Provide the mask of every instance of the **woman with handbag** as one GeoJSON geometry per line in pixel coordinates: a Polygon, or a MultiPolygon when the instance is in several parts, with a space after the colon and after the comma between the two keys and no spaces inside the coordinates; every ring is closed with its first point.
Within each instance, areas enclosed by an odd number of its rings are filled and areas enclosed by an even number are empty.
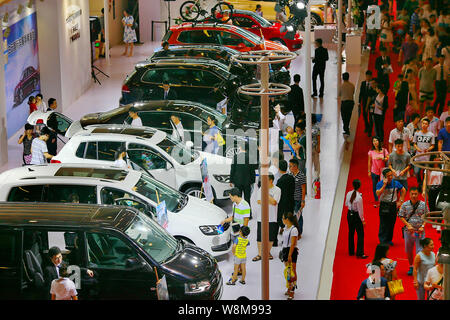
{"type": "Polygon", "coordinates": [[[393,41],[393,34],[392,27],[391,18],[388,14],[384,14],[381,23],[380,44],[385,48],[386,48],[388,55],[390,51],[390,47],[393,41]]]}
{"type": "Polygon", "coordinates": [[[357,242],[356,257],[359,259],[365,259],[369,257],[364,254],[364,227],[366,223],[364,218],[363,203],[362,194],[358,192],[358,191],[361,186],[360,180],[356,179],[352,183],[354,190],[347,192],[345,203],[348,209],[347,217],[349,232],[348,237],[348,241],[349,255],[352,256],[355,254],[354,247],[354,234],[356,230],[357,236],[357,242]]]}
{"type": "MultiPolygon", "coordinates": [[[[396,270],[397,262],[387,257],[389,250],[389,245],[382,243],[377,245],[372,263],[380,262],[383,266],[383,270],[382,275],[388,282],[388,287],[390,287],[389,283],[395,281],[398,287],[404,288],[400,280],[398,278],[396,270]]],[[[395,300],[395,294],[400,293],[390,291],[391,300],[395,300]]]]}
{"type": "Polygon", "coordinates": [[[378,207],[378,197],[376,193],[376,184],[380,181],[381,171],[387,166],[386,164],[389,158],[389,152],[383,147],[381,142],[378,137],[372,137],[372,147],[368,154],[368,175],[372,181],[374,200],[375,200],[374,207],[378,207]]]}
{"type": "Polygon", "coordinates": [[[433,251],[434,247],[434,243],[432,239],[428,238],[425,238],[420,241],[420,243],[423,249],[417,254],[414,260],[413,278],[414,278],[413,284],[416,291],[418,300],[426,300],[426,293],[424,285],[427,273],[435,264],[436,255],[433,251]]]}
{"type": "Polygon", "coordinates": [[[123,28],[124,26],[124,31],[123,40],[125,44],[125,52],[121,55],[130,57],[133,56],[134,42],[137,42],[137,38],[135,28],[136,30],[136,24],[134,21],[133,15],[132,17],[127,10],[123,11],[124,16],[122,20],[123,28]],[[128,55],[128,48],[130,48],[130,52],[128,55]]]}
{"type": "Polygon", "coordinates": [[[299,235],[299,228],[297,216],[292,213],[284,213],[282,220],[285,226],[282,237],[283,243],[281,254],[281,260],[285,265],[288,269],[291,268],[289,274],[289,282],[288,289],[285,294],[288,296],[287,300],[293,300],[296,286],[297,278],[296,268],[298,253],[297,243],[299,235]],[[293,273],[294,277],[290,276],[291,273],[293,273]]]}

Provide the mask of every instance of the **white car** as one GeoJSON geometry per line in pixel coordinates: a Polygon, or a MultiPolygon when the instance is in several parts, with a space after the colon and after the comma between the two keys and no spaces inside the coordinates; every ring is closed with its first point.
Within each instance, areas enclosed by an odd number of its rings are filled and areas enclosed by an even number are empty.
{"type": "MultiPolygon", "coordinates": [[[[201,162],[206,159],[209,182],[212,188],[212,192],[215,199],[228,199],[229,177],[232,160],[224,157],[204,152],[194,151],[190,148],[174,140],[164,132],[148,127],[134,127],[127,125],[117,125],[107,124],[105,125],[94,125],[88,126],[76,132],[53,159],[51,163],[89,163],[103,165],[113,165],[115,158],[115,152],[121,148],[125,148],[128,155],[126,160],[129,166],[135,170],[144,171],[158,180],[186,194],[198,197],[203,197],[201,162]]],[[[67,132],[73,131],[69,128],[67,132]]]]}
{"type": "Polygon", "coordinates": [[[216,227],[227,217],[226,213],[220,208],[206,201],[183,194],[143,173],[133,170],[125,170],[110,166],[49,164],[23,167],[10,170],[0,174],[0,201],[19,202],[62,202],[96,204],[112,204],[133,206],[156,219],[156,207],[159,202],[165,201],[167,209],[168,224],[167,231],[177,238],[193,244],[215,256],[227,253],[231,250],[230,227],[221,234],[216,227]]]}

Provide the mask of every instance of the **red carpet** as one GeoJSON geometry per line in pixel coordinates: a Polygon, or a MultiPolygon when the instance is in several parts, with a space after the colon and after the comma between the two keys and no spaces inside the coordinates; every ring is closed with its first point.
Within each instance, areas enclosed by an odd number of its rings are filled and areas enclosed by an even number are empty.
{"type": "MultiPolygon", "coordinates": [[[[363,260],[348,256],[348,236],[347,209],[344,205],[340,227],[333,270],[334,271],[331,295],[331,300],[355,300],[360,284],[368,276],[365,265],[372,261],[375,250],[378,243],[378,231],[379,223],[378,208],[373,207],[372,181],[367,175],[367,154],[371,146],[371,140],[364,131],[364,122],[361,116],[358,122],[346,192],[352,190],[352,181],[359,178],[362,184],[361,190],[363,197],[366,222],[365,231],[365,253],[370,258],[363,260]]],[[[404,243],[401,233],[401,222],[397,219],[393,237],[394,246],[389,250],[388,257],[397,261],[397,274],[403,281],[405,292],[397,296],[396,300],[417,300],[416,292],[412,283],[413,277],[407,275],[409,265],[404,248],[404,243]]],[[[390,53],[393,64],[394,72],[391,76],[391,89],[388,94],[389,106],[386,116],[384,131],[386,144],[388,140],[389,132],[394,128],[393,115],[394,96],[392,90],[392,86],[401,68],[397,65],[397,54],[390,53]]],[[[426,236],[432,238],[435,244],[435,254],[441,245],[439,240],[440,236],[432,226],[426,225],[426,236]]],[[[370,57],[369,69],[376,73],[374,66],[375,59],[379,54],[379,51],[370,57]]],[[[416,178],[408,178],[408,186],[417,186],[416,178]]],[[[356,247],[356,234],[355,236],[355,249],[356,247]]]]}

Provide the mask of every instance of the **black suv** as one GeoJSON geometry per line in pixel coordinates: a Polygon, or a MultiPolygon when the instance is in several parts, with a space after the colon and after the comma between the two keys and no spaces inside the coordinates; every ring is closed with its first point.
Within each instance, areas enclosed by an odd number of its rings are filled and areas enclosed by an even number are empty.
{"type": "Polygon", "coordinates": [[[223,100],[234,92],[241,84],[240,78],[229,72],[223,64],[213,60],[179,59],[173,59],[169,60],[159,60],[155,62],[144,62],[137,64],[134,71],[126,79],[122,87],[122,97],[119,104],[124,105],[141,101],[156,100],[160,100],[164,99],[162,85],[164,81],[168,81],[176,95],[176,99],[197,101],[215,108],[219,102],[223,100]]]}
{"type": "Polygon", "coordinates": [[[221,299],[223,282],[216,260],[203,250],[175,239],[154,221],[131,207],[75,204],[26,203],[0,203],[0,299],[49,299],[49,282],[44,280],[44,271],[51,263],[47,255],[50,247],[57,246],[61,249],[64,262],[76,270],[81,270],[81,279],[76,276],[72,278],[81,288],[77,289],[80,299],[157,299],[156,276],[166,278],[169,299],[221,299]],[[86,267],[94,272],[94,278],[85,277],[86,267]]]}
{"type": "Polygon", "coordinates": [[[182,140],[171,118],[172,115],[178,117],[181,121],[184,131],[184,141],[190,141],[194,142],[196,148],[203,150],[206,145],[197,143],[198,137],[202,138],[202,132],[205,132],[208,127],[207,118],[212,116],[217,120],[216,123],[226,143],[224,148],[226,157],[232,157],[238,150],[238,145],[235,141],[248,141],[252,139],[256,139],[259,123],[250,123],[233,121],[228,117],[217,111],[199,103],[189,101],[175,100],[161,100],[157,101],[150,101],[123,106],[104,113],[94,113],[86,115],[80,119],[80,123],[82,127],[95,124],[130,124],[132,120],[129,116],[128,111],[133,105],[138,111],[138,114],[142,121],[144,126],[152,127],[165,132],[178,141],[182,140]],[[251,131],[246,131],[249,129],[254,129],[251,131]]]}

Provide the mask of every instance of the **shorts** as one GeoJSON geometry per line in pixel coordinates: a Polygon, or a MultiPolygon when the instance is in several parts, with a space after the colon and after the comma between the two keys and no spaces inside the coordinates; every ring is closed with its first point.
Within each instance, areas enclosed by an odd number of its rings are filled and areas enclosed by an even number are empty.
{"type": "Polygon", "coordinates": [[[434,92],[426,92],[420,91],[419,94],[419,101],[421,102],[428,101],[432,101],[434,97],[434,92]]]}
{"type": "MultiPolygon", "coordinates": [[[[269,222],[269,241],[272,242],[277,238],[278,233],[278,229],[279,227],[277,222],[269,222]]],[[[261,222],[258,222],[257,227],[257,242],[261,242],[261,222]]]]}
{"type": "MultiPolygon", "coordinates": [[[[288,260],[288,258],[290,247],[284,247],[282,250],[282,262],[287,262],[288,260]]],[[[294,248],[294,250],[292,254],[292,263],[296,263],[297,262],[298,252],[298,248],[294,248]]]]}
{"type": "Polygon", "coordinates": [[[234,257],[234,263],[235,265],[246,264],[246,262],[247,258],[237,258],[235,255],[234,257]]]}

